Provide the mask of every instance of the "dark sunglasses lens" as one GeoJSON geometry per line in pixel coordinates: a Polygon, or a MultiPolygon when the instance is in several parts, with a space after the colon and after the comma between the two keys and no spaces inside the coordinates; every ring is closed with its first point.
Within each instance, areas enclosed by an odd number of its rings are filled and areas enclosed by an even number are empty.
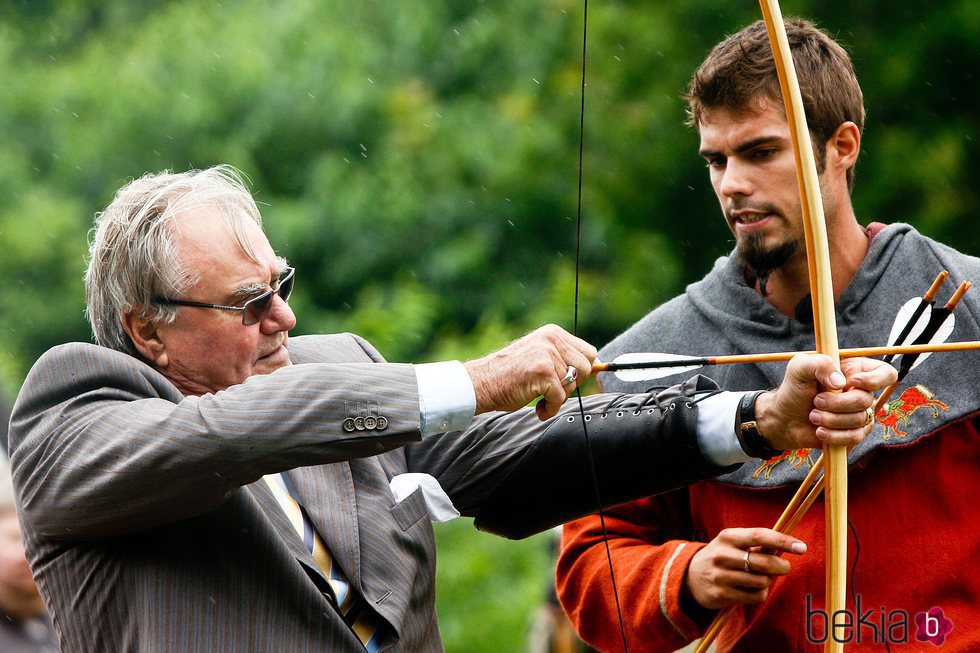
{"type": "Polygon", "coordinates": [[[288,301],[293,288],[295,274],[292,270],[286,278],[282,280],[277,291],[279,295],[284,301],[288,301]]]}
{"type": "Polygon", "coordinates": [[[294,271],[291,270],[281,282],[276,290],[271,290],[249,301],[244,305],[243,322],[243,326],[250,326],[259,323],[270,307],[274,296],[278,294],[284,301],[288,301],[290,295],[293,287],[294,276],[294,271]]]}
{"type": "Polygon", "coordinates": [[[246,326],[254,325],[261,321],[262,317],[267,311],[276,292],[271,290],[249,301],[244,305],[243,324],[246,326]]]}

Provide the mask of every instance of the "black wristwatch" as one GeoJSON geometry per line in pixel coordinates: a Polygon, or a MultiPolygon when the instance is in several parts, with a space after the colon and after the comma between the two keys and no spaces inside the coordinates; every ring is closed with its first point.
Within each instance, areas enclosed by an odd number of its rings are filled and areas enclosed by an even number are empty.
{"type": "Polygon", "coordinates": [[[752,457],[767,460],[777,456],[783,452],[771,447],[768,442],[757,430],[756,411],[755,409],[757,398],[766,391],[756,391],[745,393],[740,401],[736,417],[735,432],[744,452],[752,457]]]}

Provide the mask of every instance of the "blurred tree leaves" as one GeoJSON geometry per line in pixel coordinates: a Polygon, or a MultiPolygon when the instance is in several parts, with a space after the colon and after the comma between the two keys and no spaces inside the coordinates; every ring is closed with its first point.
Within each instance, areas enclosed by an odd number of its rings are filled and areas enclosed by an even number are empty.
{"type": "MultiPolygon", "coordinates": [[[[232,163],[250,176],[273,244],[297,266],[298,333],[345,329],[366,335],[392,360],[467,358],[491,349],[548,320],[572,327],[577,176],[582,6],[571,0],[238,1],[158,0],[94,3],[83,0],[14,0],[0,5],[0,246],[0,336],[0,386],[13,393],[35,357],[59,341],[88,339],[82,288],[86,237],[94,215],[124,182],[146,172],[232,163]]],[[[618,0],[590,5],[585,127],[580,332],[599,345],[705,272],[731,246],[679,100],[689,76],[714,42],[759,17],[755,3],[696,4],[687,0],[618,0]]],[[[863,85],[869,115],[855,190],[857,214],[865,220],[903,221],[971,253],[980,252],[979,200],[972,174],[978,162],[980,7],[971,0],[831,3],[801,0],[783,4],[784,13],[811,16],[849,48],[863,85]]],[[[467,609],[454,598],[449,614],[441,607],[450,650],[476,650],[472,634],[454,617],[467,609]]]]}
{"type": "MultiPolygon", "coordinates": [[[[272,240],[299,268],[300,332],[357,328],[394,360],[430,358],[483,329],[505,341],[549,319],[571,327],[582,7],[570,0],[537,3],[417,0],[396,3],[299,0],[218,4],[199,0],[126,2],[95,7],[77,0],[8,3],[1,10],[0,64],[6,89],[0,97],[0,124],[6,137],[0,161],[0,234],[8,252],[0,266],[21,289],[3,293],[0,332],[8,334],[1,357],[3,382],[12,389],[40,351],[67,338],[87,338],[79,281],[84,265],[81,251],[93,215],[125,180],[148,171],[232,163],[251,176],[272,240]]],[[[757,17],[755,6],[700,7],[684,0],[615,2],[594,5],[590,21],[583,201],[581,333],[599,344],[697,277],[730,246],[678,100],[691,71],[718,38],[757,17]]],[[[932,236],[970,241],[978,198],[966,172],[976,165],[978,9],[970,2],[907,3],[892,21],[880,19],[882,3],[865,0],[842,7],[802,1],[783,10],[813,16],[850,47],[865,88],[870,117],[855,199],[862,217],[911,221],[932,236]]]]}

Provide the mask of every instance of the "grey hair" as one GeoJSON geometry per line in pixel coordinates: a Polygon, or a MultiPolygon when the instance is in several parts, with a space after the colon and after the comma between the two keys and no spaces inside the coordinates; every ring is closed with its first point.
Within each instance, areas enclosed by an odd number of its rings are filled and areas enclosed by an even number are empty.
{"type": "Polygon", "coordinates": [[[176,319],[176,307],[155,303],[153,298],[178,296],[199,279],[180,261],[175,221],[178,216],[206,207],[220,212],[233,231],[239,244],[250,258],[257,259],[254,250],[244,232],[248,219],[262,227],[261,215],[246,185],[246,177],[233,166],[220,165],[208,169],[174,173],[168,171],[145,175],[121,188],[105,210],[96,215],[89,248],[90,256],[85,278],[87,316],[98,344],[136,356],[140,356],[123,327],[123,316],[137,310],[140,317],[170,323],[176,319]]]}

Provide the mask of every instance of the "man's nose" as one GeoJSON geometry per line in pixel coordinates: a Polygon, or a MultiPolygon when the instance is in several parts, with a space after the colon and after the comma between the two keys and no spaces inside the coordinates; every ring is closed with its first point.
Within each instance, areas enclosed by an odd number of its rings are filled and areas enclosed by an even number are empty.
{"type": "Polygon", "coordinates": [[[270,334],[282,331],[288,331],[295,327],[296,323],[295,315],[287,302],[280,297],[277,293],[272,299],[272,303],[268,311],[261,321],[261,328],[264,333],[270,334]]]}
{"type": "Polygon", "coordinates": [[[752,194],[753,188],[749,167],[735,158],[730,158],[727,162],[719,186],[719,192],[724,196],[730,198],[738,196],[747,196],[752,194]]]}

